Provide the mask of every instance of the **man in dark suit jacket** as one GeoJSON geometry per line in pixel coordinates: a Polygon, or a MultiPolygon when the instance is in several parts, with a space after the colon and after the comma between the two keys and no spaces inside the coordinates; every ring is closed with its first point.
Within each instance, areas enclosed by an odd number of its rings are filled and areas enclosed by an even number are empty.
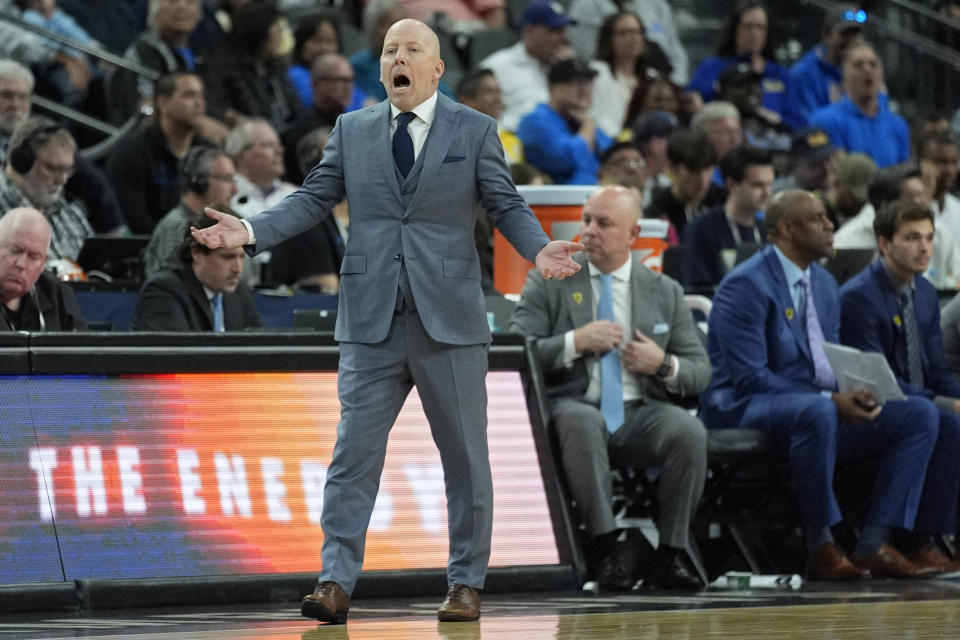
{"type": "MultiPolygon", "coordinates": [[[[252,293],[242,281],[243,264],[246,257],[242,249],[210,249],[200,244],[187,232],[179,251],[180,264],[176,269],[164,269],[145,283],[141,289],[130,327],[131,331],[236,331],[263,326],[252,293]]],[[[210,227],[216,222],[203,215],[191,219],[192,227],[210,227]]]]}
{"type": "Polygon", "coordinates": [[[839,392],[822,344],[839,340],[839,296],[835,279],[814,261],[832,253],[832,226],[819,199],[809,191],[789,190],[776,194],[767,210],[764,224],[772,244],[736,268],[723,279],[715,295],[709,321],[708,346],[714,377],[701,399],[701,418],[708,428],[752,428],[773,430],[785,440],[796,478],[797,496],[810,550],[806,572],[811,579],[842,580],[869,576],[918,577],[940,571],[936,567],[911,563],[886,542],[893,528],[912,529],[917,514],[927,465],[935,445],[939,419],[936,407],[927,399],[914,396],[880,405],[865,391],[839,392]],[[850,560],[835,545],[830,527],[842,519],[833,489],[835,462],[871,456],[879,459],[879,473],[863,530],[850,560]]]}
{"type": "Polygon", "coordinates": [[[866,351],[883,353],[905,394],[931,398],[940,410],[938,440],[928,467],[920,506],[913,532],[903,543],[908,558],[936,565],[951,573],[960,570],[960,563],[948,559],[933,542],[932,535],[956,532],[958,495],[960,483],[960,382],[951,370],[944,356],[937,291],[923,275],[931,259],[934,233],[933,215],[929,208],[909,198],[903,198],[881,209],[874,220],[874,228],[881,257],[841,287],[841,338],[844,343],[866,351]]]}
{"type": "Polygon", "coordinates": [[[637,221],[641,215],[640,196],[632,189],[609,186],[593,194],[583,208],[579,238],[587,249],[575,259],[588,268],[562,281],[548,281],[532,270],[510,322],[509,331],[538,338],[537,346],[552,404],[552,419],[559,440],[564,471],[579,512],[591,536],[589,551],[592,574],[602,588],[631,588],[635,580],[627,567],[617,567],[614,541],[619,536],[612,507],[611,459],[620,466],[660,467],[659,502],[659,544],[655,566],[645,577],[645,583],[671,589],[697,589],[704,585],[686,563],[685,553],[689,545],[689,525],[701,495],[706,471],[706,433],[702,423],[672,399],[697,394],[705,388],[710,376],[710,363],[679,284],[652,271],[631,256],[631,246],[638,235],[637,221]],[[601,400],[605,383],[600,358],[604,353],[619,353],[622,385],[617,400],[622,406],[623,424],[611,427],[605,420],[601,400]],[[603,318],[598,307],[604,275],[610,277],[613,306],[612,320],[603,318]]]}
{"type": "Polygon", "coordinates": [[[345,195],[350,205],[350,237],[342,262],[335,338],[340,342],[339,383],[341,422],[324,490],[322,568],[316,591],[303,599],[301,614],[334,624],[346,622],[351,594],[362,566],[366,531],[374,505],[390,429],[410,390],[416,384],[442,460],[448,503],[449,554],[447,595],[437,614],[441,621],[476,621],[490,553],[492,525],[492,485],[486,441],[486,394],[487,346],[491,340],[480,281],[480,267],[473,239],[476,203],[481,202],[494,224],[519,252],[548,276],[564,277],[580,270],[569,254],[581,248],[577,243],[550,241],[511,181],[493,119],[454,102],[436,92],[443,69],[437,35],[420,21],[400,20],[387,31],[380,60],[382,79],[390,100],[340,117],[320,161],[299,190],[275,207],[241,222],[208,209],[219,225],[194,232],[198,240],[211,247],[248,245],[250,251],[261,251],[324,220],[345,195]]]}

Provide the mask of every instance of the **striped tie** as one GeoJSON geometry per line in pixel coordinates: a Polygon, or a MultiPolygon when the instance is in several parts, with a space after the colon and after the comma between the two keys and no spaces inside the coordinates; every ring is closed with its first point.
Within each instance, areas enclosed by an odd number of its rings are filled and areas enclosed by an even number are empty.
{"type": "Polygon", "coordinates": [[[907,288],[900,298],[901,307],[900,311],[906,339],[909,383],[918,387],[924,387],[924,381],[921,344],[917,327],[912,289],[907,288]]]}

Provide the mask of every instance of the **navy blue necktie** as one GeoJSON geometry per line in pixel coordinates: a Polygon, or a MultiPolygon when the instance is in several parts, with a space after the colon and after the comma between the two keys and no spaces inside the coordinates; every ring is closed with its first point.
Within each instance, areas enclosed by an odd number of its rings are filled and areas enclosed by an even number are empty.
{"type": "Polygon", "coordinates": [[[922,360],[922,349],[918,331],[912,292],[908,287],[901,296],[900,300],[901,306],[900,312],[907,345],[908,380],[913,386],[924,387],[924,380],[922,360]]]}
{"type": "Polygon", "coordinates": [[[403,112],[397,116],[397,127],[392,139],[392,150],[395,161],[401,175],[406,178],[410,171],[414,163],[414,147],[412,139],[407,129],[407,125],[416,117],[414,113],[410,112],[403,112]]]}

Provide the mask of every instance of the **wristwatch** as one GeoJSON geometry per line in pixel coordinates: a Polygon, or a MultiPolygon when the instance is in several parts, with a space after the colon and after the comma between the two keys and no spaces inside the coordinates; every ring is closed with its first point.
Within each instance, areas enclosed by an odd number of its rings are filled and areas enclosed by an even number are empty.
{"type": "Polygon", "coordinates": [[[670,375],[672,368],[672,359],[669,354],[665,353],[664,361],[661,363],[656,371],[656,375],[660,377],[666,377],[670,375]]]}

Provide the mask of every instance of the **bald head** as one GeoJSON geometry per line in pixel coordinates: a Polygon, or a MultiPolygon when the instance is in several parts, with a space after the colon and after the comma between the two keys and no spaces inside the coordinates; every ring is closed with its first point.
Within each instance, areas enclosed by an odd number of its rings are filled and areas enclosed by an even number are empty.
{"type": "Polygon", "coordinates": [[[411,19],[403,19],[392,25],[386,34],[380,60],[380,79],[392,104],[404,112],[411,111],[431,97],[436,91],[445,66],[440,58],[439,41],[435,33],[424,23],[411,19]]]}
{"type": "Polygon", "coordinates": [[[641,215],[641,198],[636,190],[620,186],[605,186],[592,194],[585,204],[581,214],[580,241],[585,245],[585,253],[592,264],[605,273],[613,271],[625,264],[630,255],[630,250],[638,234],[637,222],[641,215]]]}
{"type": "Polygon", "coordinates": [[[768,237],[773,238],[778,235],[778,229],[780,221],[789,221],[797,216],[805,201],[812,199],[816,200],[816,196],[810,192],[799,189],[788,189],[777,193],[772,197],[764,215],[765,226],[768,237]]]}
{"type": "Polygon", "coordinates": [[[16,208],[7,212],[0,220],[0,299],[11,308],[15,308],[17,300],[31,289],[41,274],[45,265],[51,236],[50,224],[41,212],[32,208],[16,208]]]}

